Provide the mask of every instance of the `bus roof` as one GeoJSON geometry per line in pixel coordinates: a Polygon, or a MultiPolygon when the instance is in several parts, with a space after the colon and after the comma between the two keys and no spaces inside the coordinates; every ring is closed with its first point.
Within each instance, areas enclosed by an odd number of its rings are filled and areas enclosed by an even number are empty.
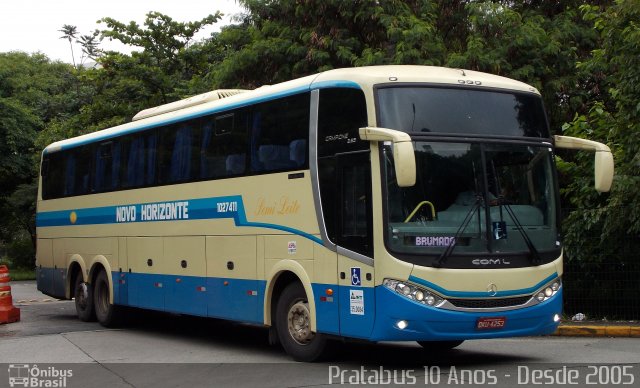
{"type": "MultiPolygon", "coordinates": [[[[440,67],[404,65],[390,65],[336,69],[274,85],[264,86],[256,89],[193,105],[187,105],[184,109],[172,110],[106,129],[53,143],[46,147],[42,153],[47,154],[85,144],[107,140],[115,137],[210,114],[246,106],[312,90],[335,87],[357,88],[369,92],[375,85],[397,83],[421,83],[492,88],[540,94],[534,87],[521,82],[503,77],[475,71],[440,67]]],[[[135,116],[139,117],[145,112],[152,111],[163,106],[143,110],[135,116]]]]}

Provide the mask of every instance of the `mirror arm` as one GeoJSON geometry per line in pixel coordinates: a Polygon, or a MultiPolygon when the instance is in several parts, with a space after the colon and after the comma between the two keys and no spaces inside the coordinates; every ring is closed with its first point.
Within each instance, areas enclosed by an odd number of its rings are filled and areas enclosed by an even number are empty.
{"type": "Polygon", "coordinates": [[[611,153],[610,148],[605,144],[585,139],[573,137],[556,135],[554,137],[555,145],[557,148],[566,149],[584,150],[588,151],[597,152],[607,152],[611,153]]]}
{"type": "Polygon", "coordinates": [[[595,169],[594,173],[595,181],[595,189],[599,192],[608,192],[612,185],[614,170],[614,165],[613,156],[610,149],[607,145],[597,142],[585,139],[566,136],[554,135],[555,148],[566,149],[583,150],[595,152],[595,169]]]}
{"type": "Polygon", "coordinates": [[[368,141],[389,141],[393,143],[393,152],[396,159],[395,168],[397,182],[399,187],[410,187],[415,185],[416,177],[416,172],[415,157],[411,138],[407,133],[391,129],[374,127],[364,127],[359,129],[360,139],[368,141]]]}

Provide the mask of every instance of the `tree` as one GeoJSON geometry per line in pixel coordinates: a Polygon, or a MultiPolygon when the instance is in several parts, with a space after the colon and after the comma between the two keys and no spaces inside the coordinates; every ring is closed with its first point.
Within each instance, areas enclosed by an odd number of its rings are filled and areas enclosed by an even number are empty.
{"type": "Polygon", "coordinates": [[[219,37],[220,44],[226,51],[225,59],[218,65],[211,66],[211,82],[217,87],[255,87],[315,73],[333,68],[382,64],[439,64],[443,62],[444,47],[435,27],[434,9],[431,1],[421,0],[402,1],[394,0],[380,2],[375,0],[343,1],[338,0],[320,1],[306,1],[288,0],[276,2],[261,0],[244,0],[240,3],[249,11],[241,25],[224,28],[219,37]]]}
{"type": "Polygon", "coordinates": [[[61,29],[57,31],[64,33],[62,34],[64,35],[59,38],[62,39],[66,39],[69,41],[72,58],[74,69],[76,66],[75,59],[72,41],[76,39],[77,33],[77,27],[72,25],[65,24],[61,29]]]}
{"type": "Polygon", "coordinates": [[[3,215],[0,225],[0,244],[9,247],[9,253],[23,265],[28,266],[33,264],[35,225],[34,217],[40,147],[35,145],[35,140],[49,122],[57,117],[68,115],[77,110],[81,102],[76,99],[71,86],[76,82],[72,66],[61,63],[51,63],[43,54],[0,53],[0,211],[3,215]]]}
{"type": "Polygon", "coordinates": [[[590,59],[578,65],[581,75],[590,79],[583,84],[594,85],[590,91],[589,110],[586,114],[576,114],[575,118],[563,128],[567,134],[595,139],[609,144],[614,154],[616,172],[611,193],[607,196],[583,191],[586,182],[576,181],[567,188],[566,194],[571,196],[573,206],[580,208],[581,215],[574,211],[569,217],[571,221],[567,226],[567,235],[576,242],[584,238],[585,234],[594,232],[600,236],[598,248],[608,250],[612,248],[609,242],[619,240],[625,235],[628,242],[640,248],[640,173],[640,104],[640,87],[636,81],[640,78],[640,7],[637,1],[619,0],[615,5],[604,10],[594,6],[581,6],[585,19],[592,22],[601,39],[601,48],[594,50],[590,59]],[[588,218],[587,224],[580,220],[588,218]]]}
{"type": "Polygon", "coordinates": [[[101,55],[102,51],[99,47],[100,42],[98,38],[99,36],[99,31],[95,31],[90,35],[82,35],[76,42],[81,45],[83,54],[81,60],[81,65],[84,64],[85,59],[90,59],[97,62],[98,57],[101,55]]]}

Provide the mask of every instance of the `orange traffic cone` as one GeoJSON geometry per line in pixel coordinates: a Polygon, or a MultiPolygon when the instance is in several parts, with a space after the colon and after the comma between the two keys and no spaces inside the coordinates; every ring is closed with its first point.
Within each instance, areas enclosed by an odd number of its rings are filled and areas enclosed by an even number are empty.
{"type": "Polygon", "coordinates": [[[20,320],[20,310],[13,306],[13,304],[11,292],[9,272],[8,268],[4,265],[0,265],[0,324],[16,322],[20,320]]]}

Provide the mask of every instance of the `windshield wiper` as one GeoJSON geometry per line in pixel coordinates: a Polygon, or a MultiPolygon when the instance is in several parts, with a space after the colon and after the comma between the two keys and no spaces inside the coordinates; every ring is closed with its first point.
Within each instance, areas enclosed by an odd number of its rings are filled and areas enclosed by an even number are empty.
{"type": "Polygon", "coordinates": [[[522,225],[519,221],[510,205],[504,201],[504,198],[501,194],[497,199],[499,205],[505,207],[508,213],[516,225],[516,227],[520,233],[528,248],[530,253],[530,260],[532,264],[536,265],[540,263],[541,259],[539,253],[535,247],[527,233],[522,225]]]}
{"type": "Polygon", "coordinates": [[[462,223],[456,232],[453,238],[439,257],[437,261],[432,265],[435,268],[440,268],[452,253],[456,245],[457,240],[464,231],[470,222],[475,211],[479,209],[482,202],[482,196],[476,192],[476,200],[474,204],[471,208],[467,213],[462,223]]]}

